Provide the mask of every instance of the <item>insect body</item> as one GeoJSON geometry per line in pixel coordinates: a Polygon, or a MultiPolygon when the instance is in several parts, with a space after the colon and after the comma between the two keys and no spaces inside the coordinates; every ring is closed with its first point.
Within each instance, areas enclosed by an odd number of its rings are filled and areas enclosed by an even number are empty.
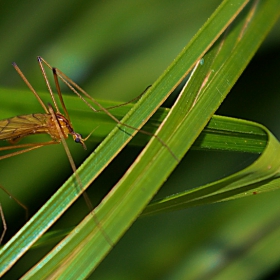
{"type": "MultiPolygon", "coordinates": [[[[27,136],[34,134],[43,134],[45,133],[50,135],[54,142],[61,142],[60,136],[55,126],[55,123],[52,115],[48,114],[34,113],[36,114],[23,115],[10,118],[2,120],[0,120],[0,140],[6,140],[12,144],[17,143],[21,139],[27,136]]],[[[80,134],[74,132],[73,128],[70,122],[61,113],[56,113],[55,116],[58,122],[62,132],[64,138],[67,138],[70,133],[73,137],[74,141],[81,144],[86,149],[85,143],[80,134]]]]}

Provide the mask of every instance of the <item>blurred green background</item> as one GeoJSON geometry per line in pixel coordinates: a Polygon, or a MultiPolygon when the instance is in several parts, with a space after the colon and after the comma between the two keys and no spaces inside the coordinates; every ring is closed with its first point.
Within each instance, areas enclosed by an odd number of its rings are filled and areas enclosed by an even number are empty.
{"type": "MultiPolygon", "coordinates": [[[[217,0],[137,1],[7,1],[1,3],[0,16],[0,88],[27,89],[10,64],[15,60],[37,91],[47,91],[36,60],[37,55],[44,57],[49,63],[63,71],[95,98],[123,101],[127,101],[138,95],[162,73],[221,2],[217,0]]],[[[280,235],[278,218],[280,213],[279,201],[280,195],[278,191],[244,199],[140,219],[136,222],[93,274],[91,279],[213,279],[224,279],[225,275],[233,275],[242,269],[244,279],[264,279],[276,274],[280,263],[280,250],[277,246],[280,235]]],[[[279,71],[280,63],[280,24],[278,23],[217,113],[259,122],[267,127],[280,139],[279,121],[280,87],[279,71]]],[[[61,146],[51,146],[0,162],[0,183],[28,206],[31,216],[71,173],[67,159],[61,146]]],[[[243,168],[255,159],[254,155],[219,152],[190,151],[159,193],[159,197],[202,185],[223,177],[243,168]]],[[[128,147],[93,185],[89,192],[91,199],[98,202],[122,175],[139,151],[136,147],[128,147]]],[[[25,223],[23,210],[1,191],[1,200],[9,228],[5,242],[25,223]]],[[[7,275],[5,279],[16,279],[52,247],[46,247],[30,250],[7,275]]],[[[88,210],[82,199],[61,220],[53,229],[63,229],[75,225],[88,210]]],[[[1,99],[14,99],[14,106],[19,114],[36,113],[18,103],[14,96],[0,94],[0,113],[6,109],[1,107],[1,99]]],[[[70,148],[78,165],[88,154],[70,142],[70,148]]],[[[90,141],[88,153],[97,145],[90,141]]]]}

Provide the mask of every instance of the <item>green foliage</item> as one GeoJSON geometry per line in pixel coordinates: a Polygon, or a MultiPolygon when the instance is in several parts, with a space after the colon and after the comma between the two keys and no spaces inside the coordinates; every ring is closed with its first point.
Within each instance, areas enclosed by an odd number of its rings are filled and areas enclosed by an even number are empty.
{"type": "MultiPolygon", "coordinates": [[[[153,132],[160,123],[157,134],[160,139],[153,137],[134,163],[129,166],[125,174],[114,187],[89,215],[82,214],[83,221],[76,226],[44,259],[27,273],[24,279],[40,279],[51,277],[73,279],[88,277],[142,212],[146,215],[243,197],[278,188],[279,150],[279,143],[265,127],[251,122],[223,117],[213,116],[249,62],[259,46],[278,18],[280,6],[277,0],[269,1],[224,1],[174,61],[154,83],[122,120],[122,122],[138,129],[144,124],[195,66],[187,87],[182,90],[174,105],[170,111],[161,109],[153,117],[146,129],[153,132]],[[175,190],[171,189],[171,194],[154,202],[145,208],[190,148],[262,154],[253,164],[239,172],[219,180],[215,179],[213,183],[202,183],[200,187],[185,191],[190,182],[183,182],[184,189],[175,195],[175,190]]],[[[1,272],[11,266],[73,203],[78,197],[81,191],[77,183],[76,177],[72,176],[1,250],[1,272]]],[[[123,148],[137,131],[118,124],[80,167],[78,173],[84,187],[87,188],[123,148]]],[[[114,124],[103,114],[96,114],[96,119],[92,121],[93,112],[86,112],[74,97],[66,97],[66,103],[75,127],[80,127],[83,134],[89,134],[94,126],[100,125],[94,133],[97,141],[106,135],[114,124]]],[[[171,258],[184,254],[176,249],[172,257],[172,249],[165,248],[163,253],[157,252],[157,258],[168,264],[169,269],[166,273],[163,265],[154,270],[154,279],[169,274],[172,279],[192,278],[213,273],[209,268],[198,269],[201,261],[197,261],[195,255],[188,262],[194,264],[191,272],[179,268],[172,272],[171,258]],[[170,258],[164,260],[163,254],[170,258]]],[[[56,50],[49,49],[59,61],[59,48],[63,48],[66,57],[84,35],[88,39],[89,28],[71,45],[69,32],[74,31],[70,28],[60,38],[56,50]]],[[[126,25],[112,14],[112,21],[122,37],[126,25]]],[[[144,256],[147,270],[156,263],[150,255],[156,247],[152,247],[144,256]]],[[[81,9],[77,11],[85,15],[76,27],[87,25],[91,9],[81,9]]],[[[212,228],[202,223],[202,227],[194,230],[201,246],[203,238],[201,230],[212,228]]],[[[35,110],[35,102],[26,100],[25,95],[19,105],[35,110]]],[[[123,116],[130,106],[111,110],[116,116],[123,116]]],[[[87,62],[88,45],[81,46],[80,57],[87,62]]],[[[131,278],[128,273],[136,273],[137,265],[134,271],[127,272],[127,276],[114,272],[116,279],[131,278]]],[[[98,279],[112,277],[107,270],[104,274],[96,270],[98,279]]],[[[191,244],[193,240],[178,239],[179,247],[191,244]]],[[[107,13],[114,8],[101,5],[94,8],[107,13]]],[[[16,115],[6,102],[4,114],[16,115]]],[[[219,277],[226,279],[230,274],[230,270],[221,271],[219,277]]],[[[128,67],[129,55],[117,67],[128,67]]],[[[238,275],[249,276],[248,272],[240,269],[238,275]]],[[[232,260],[232,265],[238,265],[242,258],[232,260]]],[[[37,185],[42,186],[45,179],[38,178],[37,185]]],[[[104,21],[100,28],[103,32],[108,27],[104,21]]],[[[133,35],[141,34],[140,24],[133,35]]],[[[116,34],[108,33],[112,43],[116,34]]],[[[111,59],[103,46],[104,57],[111,59]]],[[[138,139],[135,143],[140,144],[148,139],[138,139]]],[[[31,262],[25,265],[24,273],[31,266],[31,262]]],[[[200,174],[207,174],[207,170],[200,169],[200,174]]],[[[229,213],[221,219],[231,219],[229,213]]],[[[118,73],[113,64],[111,72],[118,73]]],[[[101,83],[103,77],[99,77],[96,84],[101,83]]],[[[52,165],[44,171],[55,169],[52,165]]],[[[216,168],[223,168],[218,161],[216,168]]],[[[108,85],[114,84],[114,76],[108,85]]],[[[174,11],[179,12],[179,8],[174,6],[174,11]]],[[[45,243],[53,239],[46,237],[45,243]]],[[[89,85],[89,89],[95,91],[93,86],[89,85]]],[[[145,272],[138,279],[145,278],[145,272]]],[[[195,250],[189,246],[188,252],[195,250]]],[[[171,178],[172,185],[177,181],[171,178]]],[[[115,52],[119,51],[115,43],[115,52]]],[[[78,210],[79,206],[68,215],[78,210]]],[[[57,160],[53,158],[50,164],[57,160]]],[[[166,2],[166,9],[170,8],[166,2]]],[[[214,218],[207,223],[214,222],[214,218]]],[[[11,91],[9,95],[16,94],[11,91]]],[[[187,227],[193,226],[186,223],[187,227]]]]}

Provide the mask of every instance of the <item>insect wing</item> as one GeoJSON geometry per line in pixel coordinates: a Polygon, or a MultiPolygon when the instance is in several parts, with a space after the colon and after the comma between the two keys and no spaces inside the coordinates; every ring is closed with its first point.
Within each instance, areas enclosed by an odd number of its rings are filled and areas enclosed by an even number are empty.
{"type": "Polygon", "coordinates": [[[49,115],[45,114],[29,114],[31,115],[26,115],[18,116],[2,120],[0,120],[0,140],[14,140],[22,138],[31,134],[38,133],[43,132],[41,131],[46,131],[47,121],[49,115]]]}

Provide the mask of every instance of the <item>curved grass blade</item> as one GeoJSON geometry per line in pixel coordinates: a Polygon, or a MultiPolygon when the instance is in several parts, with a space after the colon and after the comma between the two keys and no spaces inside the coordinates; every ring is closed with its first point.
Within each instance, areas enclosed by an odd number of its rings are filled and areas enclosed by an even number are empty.
{"type": "MultiPolygon", "coordinates": [[[[280,187],[279,169],[280,167],[280,144],[271,133],[264,127],[258,124],[254,124],[265,132],[267,136],[267,145],[261,155],[253,164],[239,172],[225,178],[204,186],[200,187],[178,194],[174,195],[155,201],[151,204],[143,211],[142,215],[146,215],[157,214],[162,212],[179,210],[199,205],[218,202],[245,197],[276,189],[280,187]]],[[[249,123],[247,120],[243,122],[249,123]]]]}

